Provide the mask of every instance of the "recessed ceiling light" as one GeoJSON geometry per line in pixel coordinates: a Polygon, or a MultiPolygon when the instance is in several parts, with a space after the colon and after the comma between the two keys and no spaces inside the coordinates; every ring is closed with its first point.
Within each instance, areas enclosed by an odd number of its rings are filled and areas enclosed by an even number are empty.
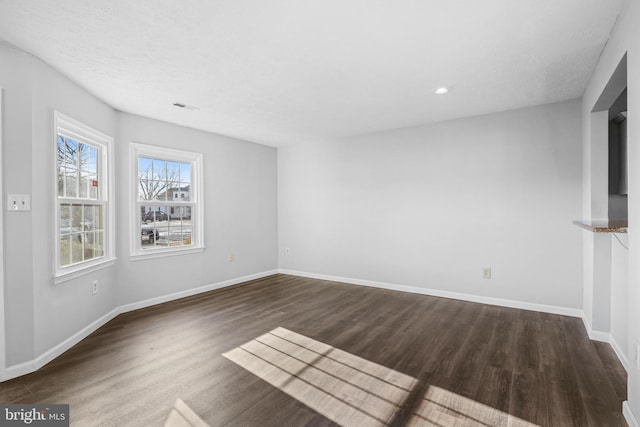
{"type": "Polygon", "coordinates": [[[436,89],[433,91],[437,94],[444,94],[448,92],[450,90],[446,87],[440,87],[436,89]]]}

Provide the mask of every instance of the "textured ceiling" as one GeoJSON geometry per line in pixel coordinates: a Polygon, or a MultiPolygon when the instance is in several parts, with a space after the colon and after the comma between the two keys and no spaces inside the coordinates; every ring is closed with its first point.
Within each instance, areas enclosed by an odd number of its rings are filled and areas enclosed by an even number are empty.
{"type": "Polygon", "coordinates": [[[321,141],[581,97],[614,24],[624,0],[365,0],[190,0],[186,1],[154,0],[0,0],[0,38],[37,56],[118,110],[274,146],[311,141],[321,141]],[[451,86],[450,94],[438,96],[431,91],[441,85],[451,86]],[[196,112],[171,106],[175,101],[199,107],[196,112]]]}

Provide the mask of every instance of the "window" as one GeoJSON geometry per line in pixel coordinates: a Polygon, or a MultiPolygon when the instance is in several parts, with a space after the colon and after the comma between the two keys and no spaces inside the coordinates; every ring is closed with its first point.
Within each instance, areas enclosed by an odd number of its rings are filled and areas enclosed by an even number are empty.
{"type": "Polygon", "coordinates": [[[202,155],[183,151],[140,144],[132,143],[132,167],[134,180],[132,226],[132,257],[153,257],[162,256],[176,252],[190,252],[203,250],[202,205],[201,183],[202,163],[202,155]]]}
{"type": "Polygon", "coordinates": [[[113,139],[83,124],[56,111],[54,112],[56,159],[56,213],[55,217],[56,243],[56,277],[65,277],[114,260],[111,221],[113,217],[110,193],[110,162],[113,139]]]}

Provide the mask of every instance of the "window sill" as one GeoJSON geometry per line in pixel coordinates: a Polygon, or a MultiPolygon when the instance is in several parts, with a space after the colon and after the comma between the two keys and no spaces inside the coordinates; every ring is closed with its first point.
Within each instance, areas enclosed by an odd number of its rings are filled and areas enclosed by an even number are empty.
{"type": "Polygon", "coordinates": [[[193,247],[195,248],[179,249],[172,249],[150,250],[148,252],[138,253],[130,255],[130,261],[139,261],[149,259],[169,257],[191,254],[197,253],[201,253],[205,251],[205,247],[193,247]]]}
{"type": "Polygon", "coordinates": [[[56,274],[54,277],[54,284],[58,284],[74,279],[99,270],[109,267],[115,264],[116,258],[110,258],[105,260],[92,264],[75,268],[75,269],[56,274]]]}

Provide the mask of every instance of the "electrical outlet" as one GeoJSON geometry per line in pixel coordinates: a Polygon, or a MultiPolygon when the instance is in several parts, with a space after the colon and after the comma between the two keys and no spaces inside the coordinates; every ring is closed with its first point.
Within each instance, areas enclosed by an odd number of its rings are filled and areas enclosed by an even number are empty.
{"type": "Polygon", "coordinates": [[[288,248],[285,248],[285,254],[288,255],[290,254],[290,248],[286,247],[288,248]]]}
{"type": "Polygon", "coordinates": [[[98,280],[94,280],[92,283],[92,294],[95,295],[98,293],[98,280]]]}
{"type": "Polygon", "coordinates": [[[491,267],[484,267],[482,270],[482,278],[485,279],[491,279],[491,267]]]}
{"type": "Polygon", "coordinates": [[[234,261],[234,257],[232,254],[228,256],[228,260],[229,262],[233,262],[234,261]]]}

